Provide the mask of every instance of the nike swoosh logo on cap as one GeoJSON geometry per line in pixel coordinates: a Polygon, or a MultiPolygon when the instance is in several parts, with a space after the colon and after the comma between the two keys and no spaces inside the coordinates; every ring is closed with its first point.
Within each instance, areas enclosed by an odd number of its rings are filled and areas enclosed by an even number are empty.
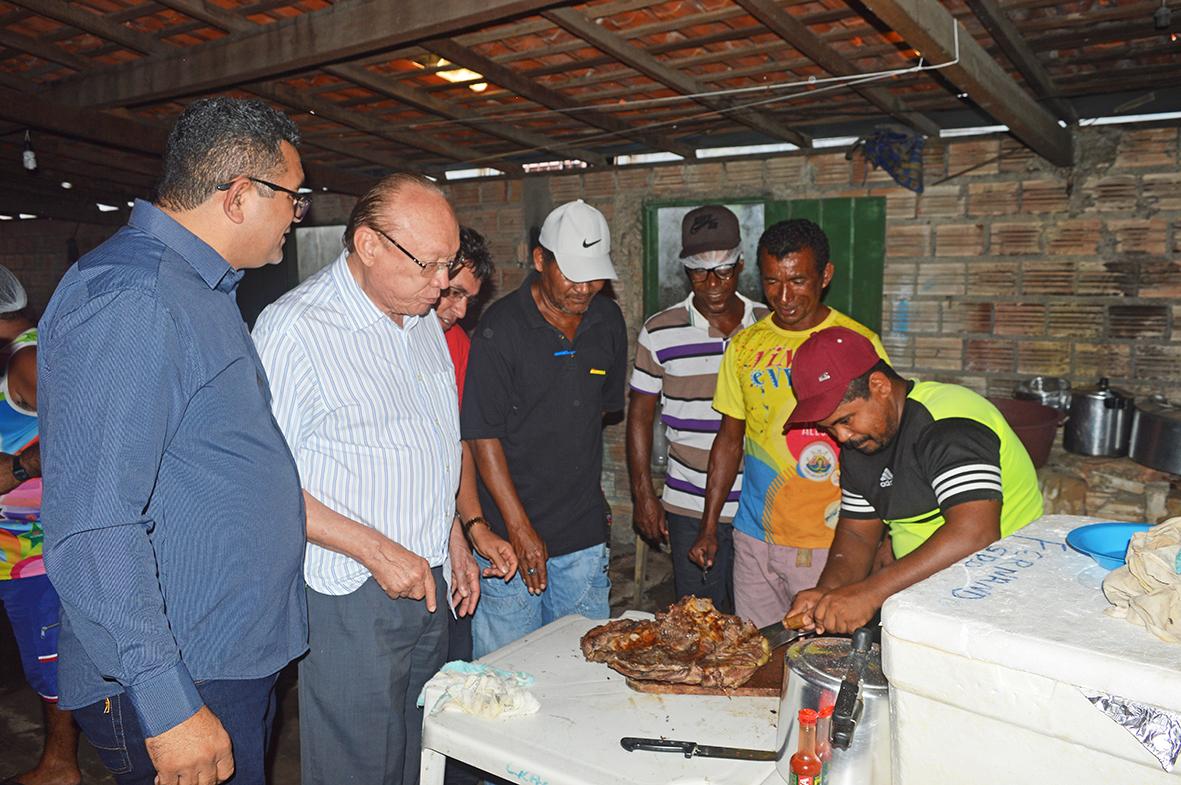
{"type": "Polygon", "coordinates": [[[582,247],[587,248],[591,247],[597,243],[601,242],[601,238],[589,243],[584,239],[582,242],[582,247]]]}

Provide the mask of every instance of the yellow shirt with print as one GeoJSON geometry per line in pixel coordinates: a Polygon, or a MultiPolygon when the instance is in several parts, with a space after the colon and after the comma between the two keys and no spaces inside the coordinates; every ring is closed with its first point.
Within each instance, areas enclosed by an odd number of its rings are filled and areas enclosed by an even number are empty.
{"type": "Polygon", "coordinates": [[[832,541],[840,507],[838,445],[826,434],[812,427],[794,428],[784,435],[783,428],[796,403],[790,382],[790,368],[796,349],[814,333],[832,326],[844,326],[866,336],[883,359],[889,360],[876,332],[832,308],[826,318],[813,328],[792,332],[776,325],[771,314],[735,336],[725,351],[712,404],[722,414],[745,421],[744,464],[741,496],[733,526],[745,534],[773,544],[801,548],[828,548],[832,541]]]}

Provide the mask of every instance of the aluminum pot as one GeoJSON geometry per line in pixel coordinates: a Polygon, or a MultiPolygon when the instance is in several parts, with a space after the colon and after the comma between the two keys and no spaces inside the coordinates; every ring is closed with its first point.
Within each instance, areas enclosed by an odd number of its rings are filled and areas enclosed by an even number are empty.
{"type": "Polygon", "coordinates": [[[1100,379],[1096,386],[1074,390],[1071,397],[1070,412],[1064,431],[1063,445],[1068,452],[1087,456],[1122,456],[1127,454],[1133,417],[1134,399],[1130,394],[1111,387],[1106,377],[1100,379]]]}
{"type": "MultiPolygon", "coordinates": [[[[800,641],[790,646],[786,653],[785,682],[782,690],[778,721],[776,769],[785,781],[790,781],[790,758],[798,748],[798,726],[796,719],[800,709],[818,709],[824,706],[838,705],[838,694],[848,673],[852,644],[848,638],[820,637],[800,641]]],[[[825,785],[891,785],[891,727],[887,682],[881,668],[880,646],[873,644],[866,659],[866,666],[860,682],[859,705],[851,740],[846,750],[834,747],[829,770],[825,775],[825,785]]]]}
{"type": "Polygon", "coordinates": [[[1181,475],[1181,407],[1171,404],[1162,396],[1154,395],[1145,403],[1138,404],[1135,408],[1130,444],[1130,457],[1138,463],[1158,470],[1181,475]]]}
{"type": "Polygon", "coordinates": [[[1018,383],[1014,391],[1014,398],[1022,400],[1030,400],[1058,410],[1064,413],[1069,410],[1071,399],[1071,385],[1068,379],[1057,377],[1036,376],[1018,383]]]}

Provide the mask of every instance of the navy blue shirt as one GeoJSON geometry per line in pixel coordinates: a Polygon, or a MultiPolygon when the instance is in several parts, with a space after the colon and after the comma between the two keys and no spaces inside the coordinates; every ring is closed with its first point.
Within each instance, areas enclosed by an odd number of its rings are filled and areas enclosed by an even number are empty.
{"type": "Polygon", "coordinates": [[[203,705],[193,680],[260,678],[274,673],[307,649],[306,609],[301,571],[305,540],[304,513],[297,468],[270,411],[268,382],[234,299],[240,276],[215,250],[157,208],[137,201],[128,225],[68,269],[40,322],[39,389],[44,486],[43,517],[46,569],[63,602],[63,626],[59,648],[59,687],[62,708],[78,708],[126,690],[148,736],[157,735],[190,717],[203,705]]]}
{"type": "MultiPolygon", "coordinates": [[[[601,294],[594,297],[578,325],[573,342],[543,318],[530,289],[538,274],[532,272],[517,291],[491,305],[479,321],[473,337],[461,413],[461,430],[463,439],[499,438],[514,486],[532,526],[546,544],[549,557],[566,555],[607,541],[606,512],[601,485],[604,413],[624,409],[628,335],[619,305],[601,294]]],[[[483,510],[494,532],[508,537],[505,519],[481,477],[477,486],[483,510]]]]}

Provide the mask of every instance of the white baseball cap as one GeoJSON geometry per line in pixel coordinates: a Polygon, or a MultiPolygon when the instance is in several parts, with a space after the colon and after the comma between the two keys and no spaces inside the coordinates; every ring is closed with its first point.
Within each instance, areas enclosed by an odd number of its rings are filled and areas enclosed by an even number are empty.
{"type": "Polygon", "coordinates": [[[582,282],[607,279],[618,280],[610,256],[611,240],[608,224],[601,212],[580,199],[562,204],[550,212],[542,226],[539,239],[541,245],[553,253],[564,276],[574,282],[582,282]]]}

